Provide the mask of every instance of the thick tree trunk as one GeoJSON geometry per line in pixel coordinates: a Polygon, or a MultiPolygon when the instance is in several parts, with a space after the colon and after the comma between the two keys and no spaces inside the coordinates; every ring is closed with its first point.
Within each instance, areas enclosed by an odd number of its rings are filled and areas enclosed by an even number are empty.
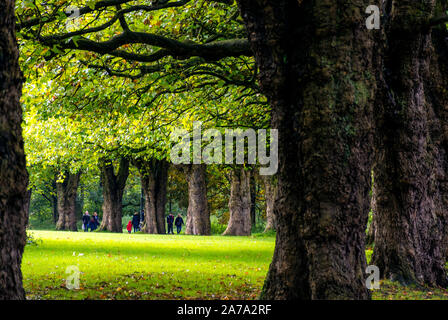
{"type": "Polygon", "coordinates": [[[376,88],[372,39],[374,32],[366,31],[364,11],[372,2],[365,0],[317,0],[313,1],[265,0],[238,1],[260,71],[259,76],[260,83],[273,108],[273,128],[279,129],[279,147],[278,200],[275,210],[278,226],[275,252],[263,290],[261,299],[368,299],[370,295],[365,285],[365,234],[369,208],[370,174],[373,149],[372,110],[376,88]]]}
{"type": "Polygon", "coordinates": [[[56,230],[62,230],[77,231],[77,227],[76,210],[75,206],[76,204],[76,196],[81,174],[79,173],[74,174],[67,171],[64,173],[64,177],[62,181],[56,183],[57,197],[57,211],[59,215],[56,225],[56,230]]]}
{"type": "Polygon", "coordinates": [[[18,52],[15,34],[15,17],[14,13],[15,1],[11,0],[0,1],[0,300],[19,299],[25,299],[25,294],[22,284],[21,261],[26,238],[25,229],[27,222],[27,193],[28,175],[26,168],[21,124],[22,118],[22,110],[19,102],[22,88],[22,76],[18,62],[18,52]]]}
{"type": "Polygon", "coordinates": [[[382,110],[375,114],[379,115],[377,153],[375,165],[375,179],[377,218],[374,252],[372,258],[372,263],[380,268],[382,276],[405,284],[416,282],[431,285],[447,285],[445,266],[444,238],[446,231],[444,224],[446,210],[440,201],[442,196],[438,178],[444,173],[440,144],[440,123],[430,99],[426,79],[431,79],[430,69],[432,48],[431,29],[420,27],[434,15],[435,0],[424,0],[424,6],[418,5],[412,0],[395,1],[386,35],[389,45],[384,54],[385,84],[388,94],[383,101],[382,110]]]}
{"type": "Polygon", "coordinates": [[[231,189],[229,201],[229,206],[230,216],[228,225],[223,235],[243,236],[247,236],[251,234],[252,223],[251,218],[251,203],[250,180],[250,172],[241,167],[231,171],[231,189]]]}
{"type": "Polygon", "coordinates": [[[134,162],[140,172],[142,187],[145,199],[144,203],[145,219],[143,231],[146,233],[155,234],[166,234],[165,221],[165,211],[167,195],[167,184],[169,163],[165,160],[158,160],[154,159],[151,161],[145,161],[139,160],[134,162]]]}
{"type": "Polygon", "coordinates": [[[106,231],[121,233],[123,228],[122,225],[122,199],[124,190],[129,173],[129,160],[122,158],[119,165],[118,173],[115,175],[113,163],[107,160],[103,160],[101,163],[101,175],[103,191],[103,218],[99,230],[108,230],[106,231]]]}
{"type": "Polygon", "coordinates": [[[185,172],[188,185],[188,204],[186,224],[186,228],[185,233],[192,235],[211,235],[211,229],[210,214],[208,206],[207,195],[206,172],[206,164],[193,164],[191,165],[185,165],[183,168],[185,172]]]}
{"type": "Polygon", "coordinates": [[[52,189],[53,191],[51,195],[52,212],[54,224],[56,225],[58,221],[59,217],[58,208],[58,201],[57,192],[56,177],[52,182],[52,189]]]}
{"type": "MultiPolygon", "coordinates": [[[[446,88],[448,88],[448,44],[446,40],[448,37],[448,33],[444,23],[439,27],[434,29],[432,34],[433,48],[430,73],[430,77],[427,81],[427,87],[429,92],[428,97],[432,105],[436,116],[439,120],[438,135],[434,140],[438,145],[440,166],[441,170],[438,172],[437,179],[439,189],[438,210],[436,211],[440,224],[440,229],[443,236],[441,242],[442,249],[445,262],[448,257],[448,92],[446,88]]],[[[446,3],[445,5],[441,12],[446,12],[446,3]]]]}
{"type": "Polygon", "coordinates": [[[266,224],[264,232],[267,232],[272,230],[276,230],[276,222],[274,210],[275,203],[277,195],[277,183],[274,177],[270,176],[264,176],[263,178],[265,189],[266,214],[266,224]]]}
{"type": "Polygon", "coordinates": [[[250,210],[251,222],[252,226],[256,226],[256,201],[257,189],[257,185],[255,177],[255,169],[251,171],[250,176],[250,191],[251,205],[250,210]]]}

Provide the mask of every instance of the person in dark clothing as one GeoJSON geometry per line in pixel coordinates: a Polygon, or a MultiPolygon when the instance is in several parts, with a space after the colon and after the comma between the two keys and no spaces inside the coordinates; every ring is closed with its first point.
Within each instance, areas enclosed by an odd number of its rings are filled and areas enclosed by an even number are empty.
{"type": "Polygon", "coordinates": [[[95,227],[94,229],[96,230],[100,224],[99,219],[97,212],[94,212],[93,216],[94,220],[94,227],[95,227]]]}
{"type": "Polygon", "coordinates": [[[183,226],[184,222],[180,214],[178,214],[178,216],[176,218],[175,223],[177,230],[177,234],[179,234],[180,233],[182,229],[182,224],[183,226]]]}
{"type": "Polygon", "coordinates": [[[88,224],[88,229],[89,227],[91,232],[95,230],[96,228],[96,222],[94,216],[91,216],[90,220],[88,224]]]}
{"type": "Polygon", "coordinates": [[[174,234],[173,230],[174,216],[170,213],[167,218],[168,230],[168,235],[169,233],[174,234]]]}
{"type": "Polygon", "coordinates": [[[88,211],[86,211],[82,218],[83,225],[84,227],[84,231],[87,232],[88,232],[89,225],[90,221],[90,216],[88,211]]]}
{"type": "Polygon", "coordinates": [[[132,224],[134,229],[134,233],[138,231],[140,231],[140,215],[136,212],[133,216],[132,220],[132,224]]]}

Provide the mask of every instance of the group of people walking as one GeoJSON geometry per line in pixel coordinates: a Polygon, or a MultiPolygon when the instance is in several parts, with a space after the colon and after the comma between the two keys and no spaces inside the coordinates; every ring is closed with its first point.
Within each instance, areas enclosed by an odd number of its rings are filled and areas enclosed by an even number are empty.
{"type": "MultiPolygon", "coordinates": [[[[169,233],[174,234],[173,228],[173,224],[176,225],[177,230],[177,234],[178,234],[182,231],[182,227],[184,223],[184,222],[181,215],[179,214],[174,220],[174,215],[170,213],[167,218],[168,232],[166,233],[171,234],[169,233]]],[[[140,221],[140,215],[136,212],[133,216],[132,220],[129,220],[129,221],[126,228],[129,234],[132,233],[132,228],[134,231],[134,233],[141,230],[142,225],[142,221],[140,221]]]]}
{"type": "Polygon", "coordinates": [[[88,211],[86,211],[83,216],[82,218],[82,222],[83,222],[82,228],[85,232],[91,231],[93,231],[97,229],[99,225],[100,224],[99,219],[97,212],[94,212],[92,216],[90,215],[88,211]]]}
{"type": "MultiPolygon", "coordinates": [[[[82,228],[85,232],[92,231],[96,230],[100,224],[99,219],[97,212],[95,212],[91,216],[87,210],[82,217],[82,228]]],[[[182,231],[182,227],[184,224],[183,217],[179,214],[175,219],[173,214],[171,213],[167,216],[168,234],[174,234],[173,227],[176,226],[177,235],[182,231]]],[[[143,221],[141,221],[140,214],[136,212],[128,223],[126,228],[129,234],[133,229],[135,233],[141,230],[143,221]]]]}
{"type": "Polygon", "coordinates": [[[167,218],[168,230],[167,234],[174,234],[173,229],[173,222],[176,226],[177,230],[177,234],[179,234],[180,233],[182,229],[182,224],[183,226],[184,222],[180,214],[179,213],[175,220],[174,219],[174,215],[173,215],[170,213],[167,218]]]}
{"type": "Polygon", "coordinates": [[[136,212],[135,212],[132,218],[133,219],[129,221],[127,225],[127,229],[128,233],[130,233],[132,232],[132,228],[134,229],[134,233],[141,230],[142,226],[142,221],[141,223],[140,215],[136,212]]]}

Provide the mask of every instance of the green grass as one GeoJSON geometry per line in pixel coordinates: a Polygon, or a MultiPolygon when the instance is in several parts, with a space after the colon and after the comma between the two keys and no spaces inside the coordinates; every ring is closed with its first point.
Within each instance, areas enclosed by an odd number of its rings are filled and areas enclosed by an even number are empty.
{"type": "Polygon", "coordinates": [[[216,236],[206,237],[179,235],[164,235],[126,234],[39,231],[29,231],[38,241],[38,245],[26,246],[22,266],[24,285],[28,299],[254,299],[258,297],[272,257],[275,239],[271,237],[230,237],[216,236]],[[66,267],[76,265],[81,272],[80,290],[69,290],[65,287],[66,267]]]}
{"type": "MultiPolygon", "coordinates": [[[[26,245],[22,266],[25,288],[28,299],[256,299],[259,295],[273,254],[275,239],[272,235],[257,234],[251,237],[235,237],[213,236],[208,237],[177,235],[115,234],[100,232],[89,233],[79,232],[29,231],[37,245],[26,245]],[[80,290],[67,290],[65,279],[68,275],[65,271],[68,266],[76,266],[81,270],[80,290]]],[[[382,279],[380,289],[372,292],[373,299],[395,300],[414,299],[448,299],[448,290],[410,286],[406,287],[382,279]]],[[[366,253],[369,262],[372,251],[370,247],[366,253]]]]}

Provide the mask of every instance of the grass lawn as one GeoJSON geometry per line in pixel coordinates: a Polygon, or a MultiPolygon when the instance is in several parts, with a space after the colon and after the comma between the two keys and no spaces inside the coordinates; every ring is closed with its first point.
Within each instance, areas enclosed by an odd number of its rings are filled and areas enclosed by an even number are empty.
{"type": "Polygon", "coordinates": [[[233,237],[213,236],[205,237],[181,235],[160,235],[69,232],[43,231],[29,231],[38,241],[38,246],[26,245],[22,266],[24,285],[28,299],[256,299],[259,294],[272,257],[275,241],[274,237],[233,237]],[[76,265],[81,272],[80,290],[69,290],[65,287],[66,267],[76,265]]]}
{"type": "MultiPolygon", "coordinates": [[[[256,299],[260,293],[273,253],[275,241],[274,237],[242,237],[167,235],[125,234],[42,231],[29,231],[38,241],[38,245],[27,245],[24,254],[22,268],[27,299],[256,299]],[[68,290],[65,285],[66,271],[67,266],[77,266],[81,272],[79,290],[68,290]]],[[[381,289],[373,292],[373,299],[448,299],[448,291],[444,289],[405,287],[386,281],[381,281],[381,289]]],[[[371,251],[367,250],[367,257],[370,258],[371,251]]]]}

